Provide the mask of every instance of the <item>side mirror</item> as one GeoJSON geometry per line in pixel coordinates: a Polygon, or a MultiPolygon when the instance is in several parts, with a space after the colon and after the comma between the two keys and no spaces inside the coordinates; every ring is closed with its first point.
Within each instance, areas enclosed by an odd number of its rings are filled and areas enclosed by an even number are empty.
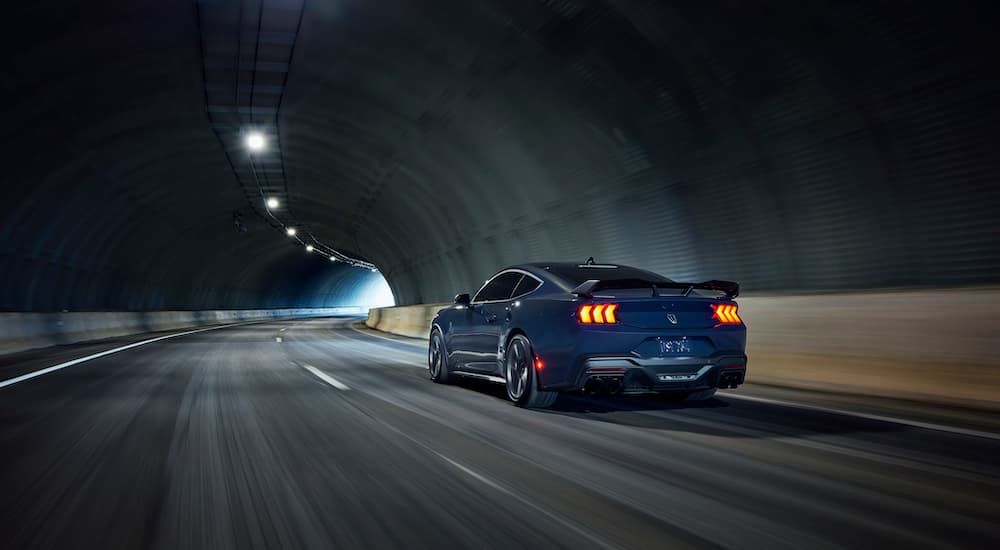
{"type": "Polygon", "coordinates": [[[471,301],[470,295],[467,293],[462,293],[456,295],[454,299],[454,303],[458,305],[468,306],[471,301]]]}

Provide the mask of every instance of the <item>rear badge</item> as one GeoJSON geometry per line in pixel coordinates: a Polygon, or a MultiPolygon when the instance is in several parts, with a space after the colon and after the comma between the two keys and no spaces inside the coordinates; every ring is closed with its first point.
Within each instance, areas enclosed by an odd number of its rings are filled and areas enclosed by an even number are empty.
{"type": "Polygon", "coordinates": [[[677,324],[677,319],[676,315],[672,313],[668,313],[667,316],[668,321],[672,324],[677,324]]]}
{"type": "Polygon", "coordinates": [[[657,378],[661,381],[688,381],[696,379],[698,376],[698,374],[683,375],[659,374],[657,378]]]}

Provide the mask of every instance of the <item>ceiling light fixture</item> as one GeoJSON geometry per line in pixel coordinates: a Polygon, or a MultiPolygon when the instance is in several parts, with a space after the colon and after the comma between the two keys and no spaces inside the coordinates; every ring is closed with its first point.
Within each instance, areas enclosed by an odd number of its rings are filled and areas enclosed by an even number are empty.
{"type": "Polygon", "coordinates": [[[262,133],[255,131],[247,134],[245,140],[247,148],[252,152],[259,152],[264,150],[266,145],[265,139],[262,133]]]}
{"type": "Polygon", "coordinates": [[[297,231],[294,227],[288,227],[286,230],[287,235],[291,237],[293,237],[296,235],[297,231]]]}
{"type": "Polygon", "coordinates": [[[275,209],[279,207],[280,203],[277,198],[272,197],[267,199],[266,204],[269,209],[275,209]]]}
{"type": "Polygon", "coordinates": [[[313,245],[309,244],[311,245],[306,245],[305,250],[306,248],[306,251],[311,253],[314,249],[313,245]]]}

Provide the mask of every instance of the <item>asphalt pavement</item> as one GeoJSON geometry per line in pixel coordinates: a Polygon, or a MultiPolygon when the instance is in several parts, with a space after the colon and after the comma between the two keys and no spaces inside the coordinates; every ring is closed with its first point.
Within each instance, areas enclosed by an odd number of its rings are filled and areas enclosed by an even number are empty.
{"type": "MultiPolygon", "coordinates": [[[[550,411],[523,410],[506,401],[501,387],[486,383],[434,384],[426,378],[426,344],[356,330],[351,319],[328,318],[247,324],[179,336],[119,351],[0,388],[0,548],[153,548],[172,549],[285,548],[908,548],[996,548],[1000,538],[1000,421],[993,416],[908,406],[880,407],[877,399],[846,398],[745,385],[704,403],[685,404],[654,397],[602,399],[564,394],[550,411]]],[[[74,359],[143,340],[139,336],[117,341],[32,351],[0,358],[0,380],[8,380],[74,359]]]]}

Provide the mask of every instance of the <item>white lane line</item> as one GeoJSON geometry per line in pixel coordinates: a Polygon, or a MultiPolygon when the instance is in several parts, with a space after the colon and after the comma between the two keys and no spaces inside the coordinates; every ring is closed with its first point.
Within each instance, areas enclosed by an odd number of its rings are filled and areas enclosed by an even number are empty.
{"type": "Polygon", "coordinates": [[[276,337],[275,340],[278,343],[282,343],[283,341],[282,337],[276,337]]]}
{"type": "Polygon", "coordinates": [[[467,467],[460,463],[455,461],[440,453],[432,450],[437,456],[451,465],[477,480],[496,490],[508,495],[513,496],[513,494],[505,488],[496,483],[475,471],[467,467]]]}
{"type": "Polygon", "coordinates": [[[247,323],[238,323],[236,324],[224,325],[193,330],[159,337],[134,343],[69,361],[55,365],[0,382],[0,388],[2,388],[59,370],[85,362],[116,353],[163,340],[206,331],[246,324],[247,323]]]}
{"type": "Polygon", "coordinates": [[[797,408],[815,411],[848,416],[897,424],[955,434],[989,439],[1000,440],[1000,434],[978,430],[969,429],[907,419],[852,411],[780,400],[736,394],[727,393],[721,394],[721,397],[738,399],[797,408]]]}
{"type": "Polygon", "coordinates": [[[345,391],[350,389],[347,385],[322,372],[318,369],[308,364],[304,364],[303,367],[318,378],[330,385],[339,390],[345,391]]]}
{"type": "Polygon", "coordinates": [[[518,501],[560,523],[583,538],[587,539],[601,548],[614,549],[620,548],[573,521],[536,503],[531,499],[524,497],[484,476],[460,463],[455,461],[435,450],[425,446],[426,449],[454,467],[476,480],[501,493],[518,501]]]}
{"type": "Polygon", "coordinates": [[[278,331],[280,332],[285,332],[287,330],[287,326],[286,328],[283,328],[278,331]]]}

